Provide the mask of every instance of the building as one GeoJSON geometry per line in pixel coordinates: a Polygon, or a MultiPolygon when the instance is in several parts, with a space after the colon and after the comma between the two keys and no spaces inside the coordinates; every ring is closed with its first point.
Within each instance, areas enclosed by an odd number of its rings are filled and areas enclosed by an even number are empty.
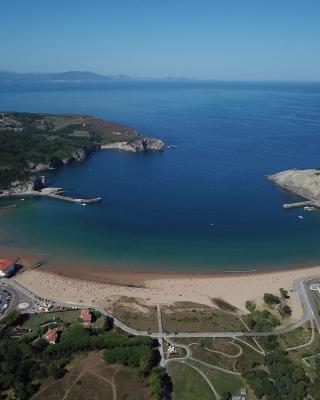
{"type": "Polygon", "coordinates": [[[57,340],[58,336],[58,334],[56,328],[49,328],[45,335],[45,338],[49,344],[55,344],[57,340]]]}
{"type": "Polygon", "coordinates": [[[92,316],[88,308],[84,309],[82,309],[80,314],[81,322],[85,325],[90,325],[92,321],[92,316]]]}
{"type": "Polygon", "coordinates": [[[175,346],[171,345],[168,347],[168,352],[171,354],[175,353],[175,346]]]}
{"type": "Polygon", "coordinates": [[[8,277],[12,275],[14,273],[15,269],[15,260],[9,260],[1,258],[0,259],[0,278],[3,277],[8,277]]]}
{"type": "Polygon", "coordinates": [[[318,296],[320,297],[320,284],[318,283],[311,283],[310,286],[310,290],[315,291],[318,296]]]}

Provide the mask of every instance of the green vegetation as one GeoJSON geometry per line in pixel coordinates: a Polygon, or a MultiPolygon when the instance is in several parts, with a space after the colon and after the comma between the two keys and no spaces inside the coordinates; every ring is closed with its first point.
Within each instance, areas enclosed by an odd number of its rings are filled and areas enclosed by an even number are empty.
{"type": "Polygon", "coordinates": [[[209,379],[214,387],[223,399],[231,399],[231,395],[239,393],[241,388],[245,386],[241,376],[232,375],[224,372],[204,367],[199,364],[195,363],[200,370],[202,370],[209,379]]]}
{"type": "Polygon", "coordinates": [[[307,322],[304,327],[300,327],[290,332],[283,335],[279,336],[279,341],[281,345],[285,348],[289,348],[294,347],[305,344],[306,343],[310,340],[311,334],[311,329],[310,322],[307,322]]]}
{"type": "Polygon", "coordinates": [[[0,349],[0,393],[11,393],[18,399],[27,399],[37,392],[41,383],[47,380],[52,381],[63,379],[68,372],[68,366],[71,360],[85,353],[100,350],[104,350],[103,357],[109,364],[117,363],[127,367],[150,388],[151,398],[157,400],[164,389],[165,381],[165,375],[162,370],[155,369],[158,362],[158,354],[156,350],[154,341],[149,337],[130,337],[124,334],[118,334],[107,330],[111,327],[106,319],[101,319],[99,312],[97,316],[103,323],[97,327],[86,328],[73,322],[77,319],[76,311],[58,312],[31,316],[29,321],[24,321],[24,326],[33,327],[32,334],[27,333],[19,339],[15,339],[15,326],[24,320],[17,312],[12,312],[3,319],[4,327],[1,332],[0,349]],[[40,328],[46,322],[59,321],[58,330],[60,337],[58,343],[50,345],[41,336],[48,328],[40,328]],[[54,321],[52,315],[56,316],[54,321]]]}
{"type": "Polygon", "coordinates": [[[19,312],[16,310],[11,310],[6,316],[0,320],[0,324],[3,325],[13,326],[14,325],[18,322],[21,317],[19,312]]]}
{"type": "Polygon", "coordinates": [[[56,115],[25,113],[0,113],[0,188],[4,189],[9,188],[12,182],[16,181],[25,182],[32,176],[32,165],[43,164],[55,168],[63,164],[63,160],[70,160],[78,148],[82,149],[86,154],[94,151],[98,144],[124,140],[130,141],[137,138],[135,131],[127,127],[89,117],[77,115],[56,115]]]}
{"type": "Polygon", "coordinates": [[[213,396],[212,392],[208,385],[196,370],[187,365],[178,363],[173,364],[169,365],[169,372],[172,382],[172,400],[200,400],[212,400],[213,396]]]}
{"type": "Polygon", "coordinates": [[[283,288],[280,288],[279,291],[282,299],[285,300],[289,299],[291,297],[288,295],[288,291],[283,288]]]}
{"type": "Polygon", "coordinates": [[[268,305],[271,306],[272,306],[276,305],[280,303],[280,298],[277,296],[269,293],[265,293],[263,297],[264,302],[268,305]]]}
{"type": "Polygon", "coordinates": [[[266,340],[266,344],[268,348],[262,364],[254,369],[248,370],[243,373],[243,377],[248,381],[258,399],[264,398],[267,400],[283,400],[290,399],[295,400],[304,399],[311,390],[312,385],[310,379],[306,374],[302,366],[293,362],[288,355],[279,345],[276,338],[271,337],[266,340]]]}
{"type": "Polygon", "coordinates": [[[280,325],[278,318],[273,315],[269,310],[265,310],[261,311],[259,310],[255,310],[248,316],[247,317],[247,323],[250,329],[251,329],[258,332],[264,332],[264,331],[268,332],[272,331],[274,327],[280,325]]]}
{"type": "Polygon", "coordinates": [[[162,313],[163,327],[165,332],[171,332],[180,331],[184,332],[215,331],[242,331],[243,327],[237,315],[210,307],[205,305],[185,302],[179,302],[162,309],[162,313]]]}

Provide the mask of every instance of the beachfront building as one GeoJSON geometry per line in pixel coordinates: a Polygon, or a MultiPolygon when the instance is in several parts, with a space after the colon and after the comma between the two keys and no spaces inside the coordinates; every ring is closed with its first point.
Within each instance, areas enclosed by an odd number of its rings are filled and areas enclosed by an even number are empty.
{"type": "Polygon", "coordinates": [[[57,340],[58,336],[58,334],[56,328],[49,328],[45,335],[45,337],[46,341],[50,344],[55,344],[57,340]]]}
{"type": "Polygon", "coordinates": [[[92,316],[88,308],[81,310],[80,319],[81,317],[81,322],[85,325],[90,325],[92,321],[92,316]]]}
{"type": "Polygon", "coordinates": [[[311,283],[310,286],[310,290],[315,291],[320,298],[320,284],[318,283],[311,283]]]}
{"type": "Polygon", "coordinates": [[[8,277],[12,275],[14,273],[15,269],[15,261],[13,260],[11,260],[0,258],[0,278],[3,277],[8,277]]]}

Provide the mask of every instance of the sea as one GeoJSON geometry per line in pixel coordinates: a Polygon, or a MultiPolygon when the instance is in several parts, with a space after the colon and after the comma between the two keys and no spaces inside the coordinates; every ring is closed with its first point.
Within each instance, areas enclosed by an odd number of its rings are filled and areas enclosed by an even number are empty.
{"type": "Polygon", "coordinates": [[[68,83],[34,84],[0,84],[0,111],[13,111],[87,114],[134,127],[143,134],[160,138],[170,147],[163,152],[141,154],[109,150],[97,152],[86,160],[47,173],[48,182],[55,187],[62,187],[72,196],[104,198],[101,203],[84,206],[42,198],[28,198],[11,200],[17,207],[0,213],[0,248],[10,245],[44,254],[49,262],[61,264],[61,269],[68,269],[69,265],[87,270],[99,268],[139,271],[178,271],[209,272],[258,270],[317,264],[320,260],[320,212],[307,212],[302,209],[285,210],[282,203],[295,202],[298,197],[273,185],[266,176],[290,168],[320,168],[320,83],[180,81],[112,81],[101,84],[68,83]]]}

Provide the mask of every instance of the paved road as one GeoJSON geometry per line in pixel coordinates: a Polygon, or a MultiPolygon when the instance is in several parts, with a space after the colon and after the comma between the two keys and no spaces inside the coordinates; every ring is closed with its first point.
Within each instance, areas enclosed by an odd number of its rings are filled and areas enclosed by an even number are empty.
{"type": "MultiPolygon", "coordinates": [[[[317,310],[315,310],[315,305],[309,293],[309,282],[316,277],[308,277],[310,278],[301,279],[294,281],[294,288],[301,302],[303,309],[303,315],[301,319],[295,323],[287,327],[279,329],[273,332],[217,332],[194,332],[165,333],[162,330],[162,324],[160,320],[159,331],[151,333],[134,329],[128,326],[119,320],[103,308],[94,306],[91,304],[78,304],[70,302],[62,302],[57,299],[50,299],[53,301],[59,306],[85,308],[87,307],[94,308],[102,314],[111,318],[116,326],[129,334],[139,336],[149,336],[158,340],[165,337],[170,338],[186,338],[225,337],[233,338],[240,337],[263,337],[275,335],[281,335],[289,332],[301,326],[307,321],[315,319],[320,333],[320,317],[317,310]]],[[[6,285],[17,292],[19,296],[24,295],[36,304],[39,300],[38,297],[33,293],[12,279],[3,279],[6,285]]],[[[159,314],[158,316],[158,323],[159,321],[159,314]]]]}
{"type": "Polygon", "coordinates": [[[160,362],[160,366],[163,367],[165,366],[165,361],[163,343],[163,330],[161,313],[161,309],[159,303],[157,306],[157,316],[159,332],[159,335],[161,335],[158,340],[159,344],[159,351],[161,358],[160,362]]]}
{"type": "Polygon", "coordinates": [[[312,281],[312,279],[308,280],[307,279],[304,283],[304,287],[310,306],[311,311],[313,318],[314,319],[319,333],[320,333],[320,317],[318,308],[313,297],[309,288],[310,284],[312,281]]]}

